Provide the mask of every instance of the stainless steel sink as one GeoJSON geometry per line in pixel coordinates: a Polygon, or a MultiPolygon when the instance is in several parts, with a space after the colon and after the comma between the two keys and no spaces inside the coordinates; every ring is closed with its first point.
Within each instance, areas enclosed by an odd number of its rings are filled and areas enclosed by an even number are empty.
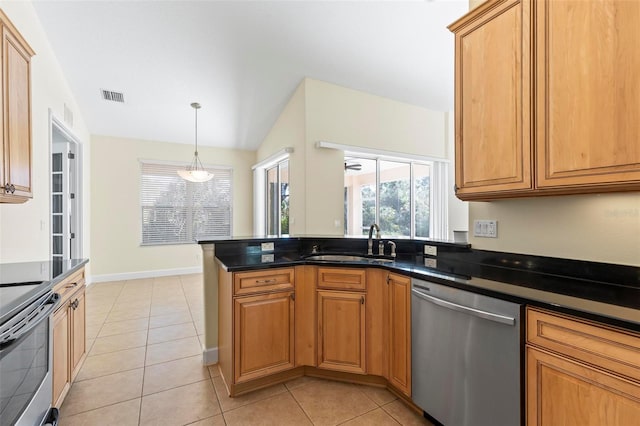
{"type": "Polygon", "coordinates": [[[328,261],[339,261],[349,262],[360,261],[374,263],[390,263],[395,261],[393,259],[377,258],[368,257],[355,255],[323,254],[325,255],[312,255],[305,258],[305,260],[328,261]]]}

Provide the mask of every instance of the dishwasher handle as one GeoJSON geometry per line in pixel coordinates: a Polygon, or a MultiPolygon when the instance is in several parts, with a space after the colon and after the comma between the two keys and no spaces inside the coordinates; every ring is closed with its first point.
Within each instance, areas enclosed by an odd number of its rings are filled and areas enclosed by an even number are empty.
{"type": "Polygon", "coordinates": [[[474,316],[500,323],[508,325],[515,325],[515,318],[510,317],[489,312],[458,304],[437,298],[433,296],[424,293],[414,288],[412,292],[414,295],[422,299],[430,302],[442,307],[464,313],[474,316]]]}

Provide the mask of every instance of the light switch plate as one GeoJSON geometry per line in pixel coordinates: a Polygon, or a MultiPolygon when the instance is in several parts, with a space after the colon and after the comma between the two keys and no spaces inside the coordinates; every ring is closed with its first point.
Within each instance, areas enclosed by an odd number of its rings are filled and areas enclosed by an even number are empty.
{"type": "Polygon", "coordinates": [[[437,246],[425,245],[424,246],[424,254],[432,256],[437,256],[437,246]]]}
{"type": "Polygon", "coordinates": [[[261,251],[274,251],[274,242],[264,242],[266,243],[261,243],[261,251]]]}
{"type": "Polygon", "coordinates": [[[473,235],[476,237],[497,238],[497,220],[474,220],[473,235]]]}
{"type": "Polygon", "coordinates": [[[424,261],[424,266],[426,267],[433,268],[437,268],[437,260],[432,258],[425,258],[424,261]]]}

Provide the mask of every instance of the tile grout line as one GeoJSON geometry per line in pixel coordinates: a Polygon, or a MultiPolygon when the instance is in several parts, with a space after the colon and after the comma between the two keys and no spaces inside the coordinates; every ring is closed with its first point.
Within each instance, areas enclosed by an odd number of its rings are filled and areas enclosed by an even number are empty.
{"type": "Polygon", "coordinates": [[[301,410],[305,416],[309,421],[312,424],[310,425],[315,425],[315,424],[306,411],[301,405],[300,403],[295,397],[288,386],[287,387],[285,382],[285,387],[293,399],[301,410]]]}

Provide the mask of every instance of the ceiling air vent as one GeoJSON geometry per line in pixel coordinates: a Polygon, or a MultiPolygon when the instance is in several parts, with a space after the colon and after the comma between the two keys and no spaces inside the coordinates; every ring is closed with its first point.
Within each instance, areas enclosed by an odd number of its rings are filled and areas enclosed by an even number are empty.
{"type": "Polygon", "coordinates": [[[123,93],[107,90],[101,89],[102,97],[104,100],[117,102],[124,103],[124,97],[123,93]]]}

